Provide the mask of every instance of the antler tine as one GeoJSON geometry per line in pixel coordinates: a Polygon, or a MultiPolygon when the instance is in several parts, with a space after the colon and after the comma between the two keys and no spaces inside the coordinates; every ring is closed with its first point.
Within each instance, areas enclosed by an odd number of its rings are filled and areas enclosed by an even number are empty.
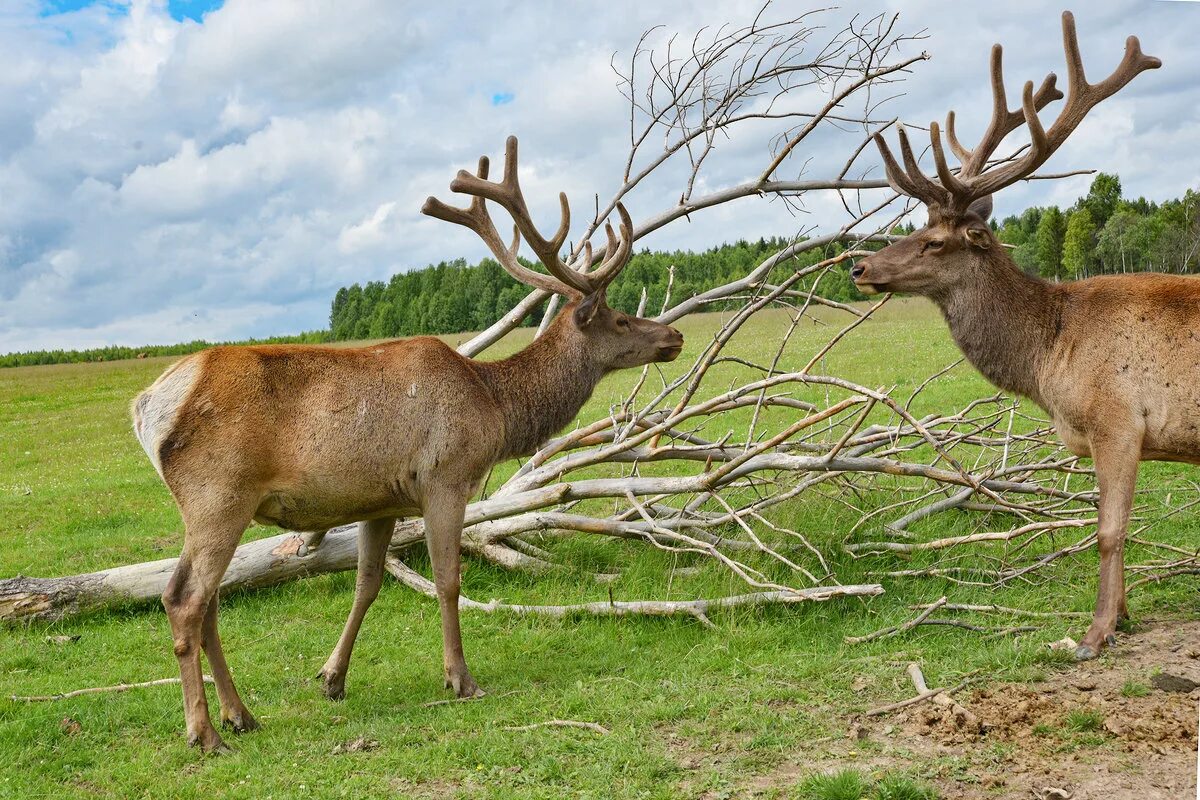
{"type": "Polygon", "coordinates": [[[1067,60],[1069,89],[1070,95],[1066,108],[1052,127],[1052,131],[1061,122],[1070,123],[1065,132],[1070,132],[1086,112],[1092,107],[1121,89],[1142,71],[1161,67],[1161,59],[1145,55],[1141,50],[1137,36],[1129,36],[1126,41],[1125,51],[1122,60],[1109,76],[1098,84],[1089,84],[1086,79],[1073,16],[1070,11],[1063,11],[1062,20],[1064,49],[1067,60]],[[1076,119],[1073,114],[1069,115],[1067,111],[1081,111],[1076,119]]]}
{"type": "MultiPolygon", "coordinates": [[[[992,119],[978,145],[972,150],[968,150],[959,143],[955,134],[953,112],[949,112],[947,119],[947,132],[951,147],[962,165],[961,175],[965,178],[977,175],[985,168],[988,160],[1005,137],[1019,126],[1024,120],[1023,110],[1019,107],[1013,111],[1008,108],[1003,72],[1003,47],[999,44],[994,44],[991,51],[989,71],[993,94],[993,110],[992,119]]],[[[1062,98],[1063,94],[1056,86],[1057,76],[1049,72],[1035,95],[1035,107],[1040,110],[1051,102],[1062,98]]]]}
{"type": "MultiPolygon", "coordinates": [[[[621,221],[619,225],[620,237],[615,234],[612,225],[606,222],[605,226],[608,242],[605,259],[597,269],[587,275],[589,282],[598,290],[608,285],[628,263],[632,253],[633,233],[633,225],[630,215],[622,203],[618,202],[617,211],[621,221]]],[[[590,243],[587,247],[587,255],[590,256],[590,243]]],[[[585,263],[590,263],[589,257],[585,263]]]]}
{"type": "MultiPolygon", "coordinates": [[[[1026,83],[1021,99],[1021,115],[1030,131],[1031,146],[1024,156],[1002,168],[978,175],[966,174],[970,195],[954,199],[957,206],[965,207],[973,198],[982,197],[1024,178],[1047,161],[1097,104],[1119,91],[1142,72],[1157,69],[1163,62],[1141,52],[1141,45],[1136,35],[1126,39],[1126,52],[1114,71],[1098,84],[1088,84],[1084,71],[1084,61],[1079,51],[1079,39],[1075,32],[1075,17],[1067,10],[1062,15],[1062,33],[1063,51],[1067,58],[1067,101],[1048,131],[1038,118],[1038,97],[1033,95],[1033,83],[1026,83]]],[[[971,167],[976,166],[978,156],[972,156],[971,167]]]]}
{"type": "MultiPolygon", "coordinates": [[[[481,213],[486,214],[481,197],[474,197],[467,209],[451,206],[432,196],[428,196],[421,209],[421,213],[449,222],[467,227],[478,233],[479,217],[481,213]]],[[[489,159],[485,156],[481,156],[478,163],[478,177],[485,180],[489,171],[489,159]]]]}
{"type": "MultiPolygon", "coordinates": [[[[887,180],[892,189],[901,194],[915,198],[929,205],[941,205],[948,199],[945,191],[926,177],[917,168],[916,176],[900,167],[882,134],[876,133],[873,138],[884,162],[887,180]]],[[[910,161],[915,164],[904,127],[898,126],[902,152],[907,165],[910,161]]]]}
{"type": "Polygon", "coordinates": [[[521,234],[547,270],[560,281],[580,293],[586,294],[592,291],[592,287],[581,274],[571,269],[560,260],[559,253],[570,229],[570,209],[565,193],[559,194],[561,214],[560,224],[554,236],[548,240],[541,235],[532,220],[519,183],[518,170],[518,144],[516,136],[509,136],[506,142],[504,174],[498,183],[479,178],[464,170],[459,172],[451,185],[452,191],[483,197],[499,204],[509,213],[521,234]]]}
{"type": "Polygon", "coordinates": [[[584,251],[582,260],[578,262],[584,270],[589,268],[593,259],[593,248],[590,239],[583,242],[584,251]]]}
{"type": "Polygon", "coordinates": [[[955,112],[951,110],[947,112],[946,123],[946,132],[948,141],[952,151],[961,164],[967,163],[971,156],[971,151],[962,146],[956,135],[955,124],[955,112]]]}
{"type": "Polygon", "coordinates": [[[953,197],[968,193],[970,188],[951,172],[946,159],[941,140],[940,129],[936,121],[931,121],[930,126],[930,136],[937,174],[942,185],[953,197]]]}
{"type": "MultiPolygon", "coordinates": [[[[1003,127],[993,133],[990,125],[988,132],[974,150],[967,150],[958,139],[955,127],[956,118],[954,110],[948,111],[946,119],[946,133],[951,149],[963,166],[959,173],[965,176],[977,174],[985,167],[988,160],[1005,136],[1017,128],[1024,120],[1023,109],[1005,110],[1005,121],[1003,127]],[[985,142],[995,142],[989,147],[985,147],[985,142]],[[980,157],[976,161],[976,152],[980,157]]],[[[1035,107],[1040,110],[1050,103],[1063,97],[1063,93],[1056,87],[1057,76],[1050,72],[1034,95],[1035,107]]]]}
{"type": "MultiPolygon", "coordinates": [[[[464,226],[476,233],[490,249],[501,265],[508,273],[521,282],[548,291],[572,297],[579,295],[578,289],[551,276],[542,274],[524,267],[517,258],[520,241],[520,230],[514,226],[514,242],[508,246],[504,244],[486,208],[486,201],[483,193],[474,194],[467,209],[451,206],[432,196],[428,197],[422,207],[422,213],[445,221],[464,226]]],[[[476,175],[461,170],[451,185],[452,190],[465,174],[481,185],[495,186],[487,180],[489,165],[488,157],[481,157],[476,175]]]]}
{"type": "Polygon", "coordinates": [[[898,134],[902,157],[904,161],[907,175],[912,182],[920,187],[923,195],[934,198],[937,203],[942,204],[949,199],[947,191],[929,178],[922,171],[911,147],[906,129],[901,123],[898,127],[898,134]]]}
{"type": "Polygon", "coordinates": [[[1031,81],[1023,86],[1021,109],[1008,112],[1004,98],[1002,76],[1000,72],[1001,51],[998,44],[992,51],[992,78],[994,101],[993,119],[980,144],[972,151],[966,151],[955,137],[953,112],[947,116],[948,137],[952,148],[963,164],[958,177],[966,191],[955,191],[953,200],[955,211],[964,211],[972,201],[1029,176],[1058,149],[1093,107],[1122,88],[1143,71],[1160,67],[1161,60],[1142,53],[1137,37],[1129,36],[1121,63],[1106,79],[1096,84],[1087,83],[1072,13],[1065,11],[1062,16],[1063,45],[1067,64],[1067,95],[1064,107],[1048,130],[1043,127],[1037,114],[1045,104],[1064,96],[1055,85],[1055,77],[1052,72],[1035,94],[1031,81]],[[988,172],[983,171],[988,159],[1005,135],[1015,129],[1023,120],[1028,128],[1032,145],[1020,159],[988,172]]]}
{"type": "Polygon", "coordinates": [[[545,240],[533,224],[519,184],[518,161],[518,139],[510,135],[506,140],[504,173],[501,184],[507,191],[508,202],[504,205],[514,216],[515,220],[533,249],[540,254],[545,249],[552,255],[551,260],[559,261],[558,254],[569,232],[570,224],[570,207],[565,193],[559,193],[561,215],[559,228],[551,239],[545,240]]]}

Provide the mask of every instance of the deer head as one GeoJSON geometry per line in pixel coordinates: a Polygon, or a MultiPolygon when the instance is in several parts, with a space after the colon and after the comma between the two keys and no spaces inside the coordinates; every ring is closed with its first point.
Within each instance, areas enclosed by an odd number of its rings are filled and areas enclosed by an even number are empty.
{"type": "Polygon", "coordinates": [[[451,191],[472,196],[469,208],[452,207],[431,196],[423,204],[422,213],[472,229],[485,242],[504,269],[521,283],[566,297],[570,301],[552,329],[556,334],[580,339],[589,356],[606,371],[674,360],[682,351],[683,337],[675,328],[647,319],[633,316],[607,306],[606,288],[631,259],[633,238],[633,223],[623,204],[617,203],[620,235],[606,222],[607,245],[602,262],[592,272],[579,271],[593,263],[593,247],[588,240],[575,268],[565,263],[559,255],[570,229],[570,207],[565,193],[560,193],[561,220],[557,231],[549,240],[542,236],[532,221],[518,181],[518,144],[515,135],[506,140],[504,175],[499,182],[488,180],[489,160],[481,156],[476,174],[461,169],[450,185],[451,191]],[[488,199],[503,207],[514,220],[512,245],[504,244],[486,207],[488,199]],[[523,236],[549,274],[540,273],[523,266],[517,257],[523,236]]]}
{"type": "Polygon", "coordinates": [[[947,113],[946,137],[961,166],[956,173],[948,167],[938,122],[930,122],[930,139],[938,181],[923,174],[902,125],[898,135],[904,168],[898,164],[882,135],[873,137],[882,155],[889,185],[898,192],[926,203],[929,215],[927,225],[904,239],[855,264],[850,273],[856,285],[865,292],[895,291],[936,297],[969,280],[999,258],[1009,262],[987,223],[992,210],[991,194],[1031,175],[1058,149],[1093,107],[1122,88],[1142,71],[1161,67],[1161,60],[1142,54],[1137,36],[1128,36],[1123,60],[1109,77],[1094,85],[1086,81],[1072,13],[1062,13],[1063,42],[1067,63],[1068,93],[1062,111],[1049,129],[1043,127],[1037,112],[1049,103],[1064,97],[1051,72],[1035,93],[1032,81],[1024,85],[1020,109],[1008,109],[1002,69],[1002,47],[997,43],[991,50],[992,118],[979,144],[970,151],[956,137],[954,111],[947,113]],[[1019,157],[989,165],[990,158],[1003,139],[1024,122],[1032,142],[1019,157]]]}

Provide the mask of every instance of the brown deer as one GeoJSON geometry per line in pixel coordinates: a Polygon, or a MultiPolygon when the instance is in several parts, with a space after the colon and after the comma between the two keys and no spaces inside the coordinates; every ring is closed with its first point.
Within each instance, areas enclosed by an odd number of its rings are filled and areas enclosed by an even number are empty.
{"type": "MultiPolygon", "coordinates": [[[[619,204],[620,237],[607,225],[608,245],[602,264],[586,275],[566,265],[558,256],[570,226],[568,199],[560,194],[562,217],[558,231],[547,241],[534,226],[518,183],[516,138],[508,138],[503,180],[488,182],[488,160],[481,157],[477,176],[461,170],[450,189],[473,197],[468,209],[454,208],[429,197],[422,212],[475,230],[511,275],[526,284],[567,296],[570,301],[541,337],[513,357],[492,363],[465,358],[435,337],[418,337],[351,349],[309,346],[216,347],[179,360],[133,403],[135,433],[177,501],[185,525],[184,550],[163,597],[182,677],[188,742],[211,752],[227,749],[211,721],[202,681],[200,650],[207,656],[220,702],[222,721],[238,732],[258,727],[234,688],[217,633],[218,585],[250,520],[302,531],[322,531],[338,524],[359,521],[359,552],[355,599],[343,632],[320,674],[328,698],[342,699],[351,651],[363,617],[379,591],[385,553],[398,517],[423,516],[442,620],[445,683],[461,698],[482,695],[465,662],[459,624],[460,542],[465,506],[496,462],[533,451],[573,419],[602,377],[613,370],[676,359],[684,342],[676,329],[608,308],[604,290],[630,259],[633,237],[631,218],[619,204]],[[516,222],[512,246],[504,245],[486,207],[487,199],[501,205],[516,222]],[[522,235],[550,274],[527,269],[516,258],[522,235]]],[[[590,245],[582,263],[591,264],[590,245]]]]}
{"type": "Polygon", "coordinates": [[[898,132],[904,168],[900,167],[882,136],[875,136],[890,184],[896,191],[924,202],[929,209],[926,227],[853,265],[850,276],[863,292],[906,292],[926,296],[939,306],[960,349],[983,375],[1001,388],[1027,396],[1049,412],[1062,440],[1074,454],[1093,458],[1099,485],[1098,543],[1101,561],[1095,618],[1075,654],[1080,660],[1095,657],[1106,644],[1114,644],[1117,621],[1126,616],[1123,553],[1139,460],[1164,460],[1200,463],[1200,383],[1193,374],[1200,364],[1200,281],[1158,274],[1104,276],[1056,285],[1024,273],[1006,253],[988,226],[992,193],[1032,174],[1059,148],[1092,107],[1122,88],[1142,71],[1161,67],[1159,59],[1142,54],[1137,37],[1128,37],[1123,60],[1109,77],[1094,85],[1086,81],[1071,12],[1063,12],[1062,23],[1069,91],[1062,111],[1049,129],[1043,129],[1037,110],[1062,96],[1051,73],[1035,94],[1031,81],[1024,84],[1021,110],[1007,109],[999,44],[990,53],[994,107],[991,121],[976,149],[966,150],[955,136],[953,111],[947,115],[947,139],[962,165],[956,174],[948,167],[936,121],[929,126],[938,183],[922,173],[903,128],[898,132]],[[1004,137],[1025,122],[1032,145],[1015,159],[989,166],[988,161],[1004,137]]]}

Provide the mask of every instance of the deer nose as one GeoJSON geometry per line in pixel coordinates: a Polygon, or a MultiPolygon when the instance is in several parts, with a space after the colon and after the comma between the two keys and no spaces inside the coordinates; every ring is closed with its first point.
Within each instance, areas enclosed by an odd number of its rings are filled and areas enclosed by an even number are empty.
{"type": "Polygon", "coordinates": [[[865,259],[854,264],[849,271],[850,277],[855,281],[859,280],[862,277],[866,270],[866,261],[865,259]]]}

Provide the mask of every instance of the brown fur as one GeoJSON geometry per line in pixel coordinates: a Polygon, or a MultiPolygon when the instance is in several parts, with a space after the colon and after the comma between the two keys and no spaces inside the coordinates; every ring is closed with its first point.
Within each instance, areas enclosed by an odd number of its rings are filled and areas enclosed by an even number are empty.
{"type": "Polygon", "coordinates": [[[217,586],[250,519],[303,531],[320,531],[347,522],[360,521],[359,574],[354,605],[343,634],[322,672],[328,697],[343,697],[345,676],[357,631],[382,579],[382,560],[397,517],[424,515],[442,615],[446,682],[462,697],[481,694],[465,663],[458,623],[459,542],[465,505],[497,461],[532,451],[572,420],[601,378],[614,369],[675,359],[683,346],[677,330],[607,308],[602,291],[567,306],[542,336],[521,352],[500,362],[466,359],[436,338],[420,337],[358,348],[295,346],[216,347],[181,360],[133,403],[135,428],[180,507],[186,529],[183,554],[163,598],[171,623],[183,681],[189,741],[211,752],[225,747],[209,719],[199,667],[199,648],[205,651],[217,686],[223,720],[240,732],[257,726],[233,687],[217,635],[217,586]]]}
{"type": "Polygon", "coordinates": [[[903,291],[927,296],[939,306],[958,345],[974,366],[998,387],[1030,397],[1049,412],[1062,439],[1073,453],[1094,458],[1100,490],[1099,546],[1102,562],[1095,618],[1076,655],[1091,658],[1113,639],[1117,622],[1126,612],[1123,571],[1123,549],[1139,459],[1200,463],[1200,383],[1194,378],[1200,368],[1200,279],[1157,274],[1105,276],[1056,285],[1023,273],[1011,260],[977,212],[955,219],[933,214],[928,226],[856,264],[851,273],[863,291],[903,291]]]}

